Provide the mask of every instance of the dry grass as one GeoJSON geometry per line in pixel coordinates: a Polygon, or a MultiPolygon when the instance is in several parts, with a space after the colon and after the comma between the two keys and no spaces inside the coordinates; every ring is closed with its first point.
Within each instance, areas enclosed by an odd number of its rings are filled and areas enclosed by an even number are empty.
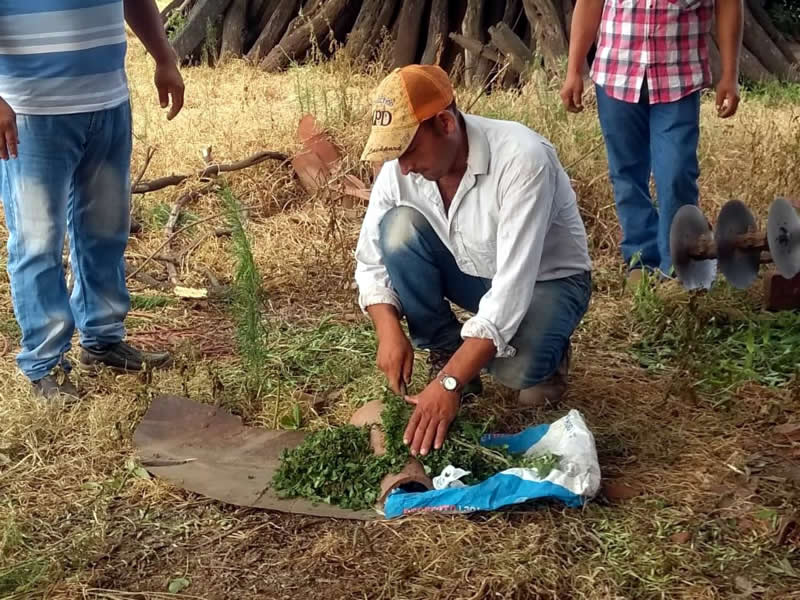
{"type": "MultiPolygon", "coordinates": [[[[474,111],[526,122],[556,143],[578,189],[596,266],[594,301],[575,339],[575,363],[570,396],[563,406],[520,413],[505,392],[490,385],[480,408],[510,430],[562,416],[565,408],[579,408],[595,433],[604,477],[630,485],[640,495],[625,501],[601,497],[581,511],[552,506],[492,515],[416,517],[388,523],[344,523],[227,507],[142,476],[132,459],[132,432],[154,393],[179,393],[207,403],[216,399],[254,425],[272,426],[278,397],[301,403],[305,427],[343,422],[355,407],[379,391],[381,380],[373,368],[371,329],[358,312],[352,282],[352,251],[363,208],[345,209],[330,195],[307,198],[285,168],[273,162],[227,176],[232,191],[249,210],[247,228],[266,294],[270,336],[268,385],[256,399],[244,397],[229,305],[223,300],[180,300],[131,280],[138,307],[128,319],[131,337],[140,345],[173,347],[179,355],[178,368],[151,377],[80,376],[79,383],[91,392],[87,400],[72,409],[44,408],[33,400],[13,361],[17,340],[6,275],[0,279],[0,463],[0,594],[12,598],[166,598],[169,580],[185,576],[191,583],[182,596],[205,598],[727,598],[750,591],[753,598],[800,598],[799,536],[778,537],[783,521],[800,508],[799,446],[772,432],[774,425],[798,419],[800,400],[797,383],[769,388],[746,382],[733,388],[721,404],[694,387],[693,371],[678,364],[661,373],[645,372],[629,349],[649,331],[633,314],[631,297],[622,295],[622,270],[616,255],[618,230],[594,111],[568,119],[558,107],[553,90],[529,88],[518,94],[501,92],[480,98],[474,111]],[[325,315],[333,316],[332,325],[319,326],[325,315]],[[311,408],[322,397],[323,409],[311,408]]],[[[235,62],[217,70],[186,70],[187,104],[176,122],[166,122],[157,105],[149,60],[134,42],[129,57],[135,116],[134,173],[139,171],[149,146],[156,149],[147,177],[201,168],[200,148],[211,146],[217,161],[235,160],[262,149],[294,151],[297,120],[312,109],[340,142],[355,173],[368,180],[370,173],[355,161],[367,132],[365,99],[380,73],[359,73],[338,62],[268,76],[235,62]]],[[[712,221],[721,203],[735,195],[746,201],[763,221],[774,193],[800,192],[800,105],[746,97],[736,119],[720,123],[705,102],[701,145],[703,205],[712,221]]],[[[178,275],[187,287],[231,282],[236,263],[230,240],[213,234],[223,217],[203,223],[179,236],[173,246],[184,253],[178,275]]],[[[136,211],[146,231],[131,241],[128,258],[136,266],[162,244],[163,210],[196,181],[136,199],[136,211]]],[[[221,199],[210,193],[186,208],[195,220],[225,214],[221,199]]],[[[701,303],[707,315],[758,303],[755,297],[701,303]]],[[[164,265],[153,261],[143,271],[164,281],[164,265]]],[[[663,302],[685,307],[686,295],[670,291],[663,302]]],[[[476,92],[460,90],[460,103],[468,104],[476,92]]]]}

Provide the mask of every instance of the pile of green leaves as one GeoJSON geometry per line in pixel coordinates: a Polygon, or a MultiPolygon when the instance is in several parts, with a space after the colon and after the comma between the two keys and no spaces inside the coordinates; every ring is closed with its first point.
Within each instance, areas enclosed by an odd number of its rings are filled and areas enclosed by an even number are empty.
{"type": "MultiPolygon", "coordinates": [[[[375,456],[369,444],[369,428],[349,425],[313,432],[297,447],[283,451],[280,465],[273,482],[276,490],[283,497],[301,497],[314,501],[320,501],[355,510],[368,509],[374,506],[378,496],[381,481],[386,475],[399,472],[409,459],[409,449],[403,442],[403,434],[413,408],[398,397],[388,394],[384,398],[382,421],[387,453],[381,457],[375,456]]],[[[488,431],[493,421],[474,421],[460,414],[451,425],[447,439],[441,448],[418,458],[431,478],[450,464],[471,472],[460,481],[468,485],[477,483],[502,470],[513,467],[534,468],[542,479],[559,463],[559,457],[552,454],[530,457],[510,454],[506,448],[487,448],[480,445],[480,437],[488,431]]]]}
{"type": "Polygon", "coordinates": [[[380,482],[390,467],[386,457],[376,457],[370,445],[368,428],[346,425],[315,432],[306,437],[302,444],[293,449],[284,450],[281,457],[281,466],[274,476],[273,485],[282,497],[301,497],[314,501],[324,502],[355,510],[367,509],[374,505],[378,497],[380,482]]]}

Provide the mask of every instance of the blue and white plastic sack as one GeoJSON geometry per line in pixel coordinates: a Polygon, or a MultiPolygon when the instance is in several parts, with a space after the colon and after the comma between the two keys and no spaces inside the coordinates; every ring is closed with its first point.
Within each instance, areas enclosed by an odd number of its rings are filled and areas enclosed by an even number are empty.
{"type": "Polygon", "coordinates": [[[536,456],[549,452],[561,457],[558,465],[551,470],[545,478],[540,478],[533,468],[510,468],[500,472],[475,485],[463,485],[456,479],[464,473],[454,464],[455,469],[445,469],[438,480],[440,485],[456,480],[450,487],[422,492],[407,492],[397,488],[385,500],[383,513],[389,519],[418,512],[464,513],[497,510],[504,507],[534,500],[558,500],[571,507],[581,506],[594,497],[599,490],[601,477],[594,438],[579,411],[572,409],[568,414],[554,422],[531,427],[516,434],[488,434],[481,439],[481,444],[486,447],[508,446],[510,452],[536,456]]]}

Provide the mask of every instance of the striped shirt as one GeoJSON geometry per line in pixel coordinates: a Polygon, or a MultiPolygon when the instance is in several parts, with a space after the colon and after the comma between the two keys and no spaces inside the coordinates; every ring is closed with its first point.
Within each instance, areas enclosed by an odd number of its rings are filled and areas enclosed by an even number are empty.
{"type": "Polygon", "coordinates": [[[597,43],[597,49],[591,71],[592,78],[610,97],[627,102],[638,102],[643,83],[646,78],[650,104],[676,101],[697,90],[707,87],[711,82],[708,42],[714,8],[714,0],[605,0],[597,43]]]}
{"type": "Polygon", "coordinates": [[[0,95],[18,114],[53,115],[95,111],[111,108],[128,101],[129,93],[125,69],[126,39],[123,0],[0,0],[0,95]]]}

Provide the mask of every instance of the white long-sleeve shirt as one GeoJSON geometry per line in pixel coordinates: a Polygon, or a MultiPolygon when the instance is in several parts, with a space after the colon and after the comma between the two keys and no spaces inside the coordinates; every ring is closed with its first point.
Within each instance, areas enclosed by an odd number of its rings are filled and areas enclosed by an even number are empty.
{"type": "Polygon", "coordinates": [[[359,304],[362,310],[373,304],[392,304],[402,316],[402,307],[383,262],[379,239],[379,226],[385,214],[396,206],[412,207],[422,213],[453,256],[459,268],[466,274],[491,279],[493,284],[480,301],[478,312],[463,324],[461,337],[487,338],[495,342],[497,358],[514,356],[516,350],[509,343],[530,307],[536,282],[560,278],[591,270],[585,230],[570,181],[549,141],[522,124],[463,114],[468,140],[467,168],[447,214],[436,183],[415,174],[403,175],[397,160],[385,162],[375,181],[357,245],[355,278],[359,291],[359,304]]]}

